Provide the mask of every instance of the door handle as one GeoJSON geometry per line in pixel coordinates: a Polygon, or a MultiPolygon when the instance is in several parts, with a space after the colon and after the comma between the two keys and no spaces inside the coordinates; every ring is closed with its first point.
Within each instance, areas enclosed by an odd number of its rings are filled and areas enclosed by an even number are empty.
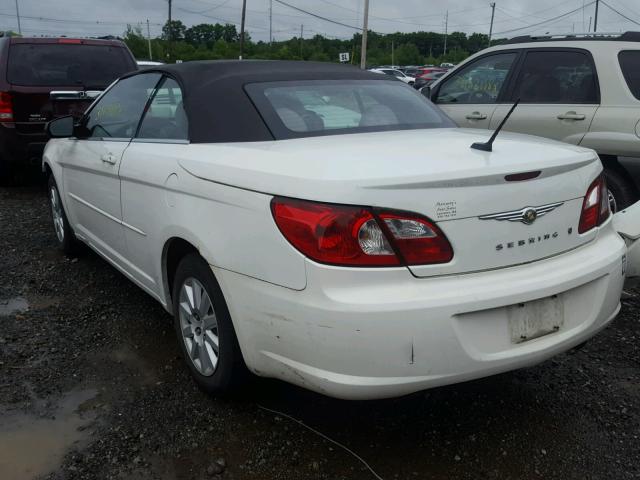
{"type": "Polygon", "coordinates": [[[578,114],[574,111],[570,111],[563,114],[558,115],[557,118],[560,120],[572,120],[576,121],[585,120],[586,116],[583,114],[578,114]]]}
{"type": "Polygon", "coordinates": [[[479,112],[473,112],[473,113],[466,115],[465,118],[469,120],[482,120],[487,119],[487,115],[479,112]]]}
{"type": "Polygon", "coordinates": [[[111,153],[106,153],[101,156],[101,160],[105,163],[110,163],[108,164],[114,165],[117,161],[116,157],[111,153]]]}

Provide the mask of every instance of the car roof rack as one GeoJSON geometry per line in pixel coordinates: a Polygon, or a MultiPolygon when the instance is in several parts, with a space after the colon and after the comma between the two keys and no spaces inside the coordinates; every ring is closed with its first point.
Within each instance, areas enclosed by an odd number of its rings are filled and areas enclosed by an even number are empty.
{"type": "Polygon", "coordinates": [[[501,45],[510,44],[529,43],[555,41],[617,41],[640,42],[640,32],[630,31],[624,33],[616,32],[597,32],[558,34],[548,34],[532,36],[530,35],[514,37],[500,43],[501,45]]]}

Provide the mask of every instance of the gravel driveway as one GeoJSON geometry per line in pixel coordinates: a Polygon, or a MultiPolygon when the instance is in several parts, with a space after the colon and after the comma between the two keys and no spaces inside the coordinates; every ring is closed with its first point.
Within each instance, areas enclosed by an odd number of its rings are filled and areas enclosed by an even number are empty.
{"type": "Polygon", "coordinates": [[[0,189],[0,479],[16,480],[32,478],[63,479],[376,479],[375,475],[349,452],[276,411],[291,416],[357,453],[382,479],[640,479],[640,291],[627,292],[621,314],[614,324],[580,350],[568,353],[534,368],[386,401],[348,402],[330,399],[273,380],[256,380],[235,399],[219,399],[206,396],[194,386],[181,360],[168,315],[160,306],[90,250],[70,260],[56,250],[44,189],[0,189]]]}

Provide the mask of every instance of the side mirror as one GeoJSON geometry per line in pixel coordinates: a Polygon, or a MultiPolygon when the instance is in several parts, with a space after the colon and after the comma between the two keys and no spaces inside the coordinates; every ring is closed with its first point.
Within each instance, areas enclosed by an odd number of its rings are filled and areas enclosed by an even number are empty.
{"type": "Polygon", "coordinates": [[[420,91],[427,99],[431,99],[431,87],[429,86],[425,86],[421,88],[420,91]]]}
{"type": "Polygon", "coordinates": [[[51,121],[46,125],[46,130],[50,138],[66,138],[74,136],[75,119],[72,115],[68,115],[51,121]]]}

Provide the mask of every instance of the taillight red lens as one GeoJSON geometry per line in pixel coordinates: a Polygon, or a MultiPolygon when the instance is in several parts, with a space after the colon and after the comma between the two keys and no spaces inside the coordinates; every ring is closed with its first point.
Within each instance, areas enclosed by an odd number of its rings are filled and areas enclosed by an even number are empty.
{"type": "Polygon", "coordinates": [[[323,263],[346,266],[400,266],[400,261],[392,250],[370,211],[361,207],[335,205],[283,198],[274,198],[272,202],[272,211],[277,225],[287,240],[303,254],[316,261],[323,263]]]}
{"type": "Polygon", "coordinates": [[[453,258],[453,250],[448,240],[444,234],[436,225],[424,218],[403,213],[387,212],[380,212],[378,217],[383,220],[391,235],[391,241],[405,261],[407,265],[417,265],[447,263],[453,258]]]}
{"type": "Polygon", "coordinates": [[[603,176],[600,176],[591,184],[584,199],[579,225],[578,231],[582,234],[600,225],[609,217],[610,213],[608,195],[608,190],[603,176]]]}
{"type": "Polygon", "coordinates": [[[13,109],[11,95],[6,92],[0,92],[0,122],[13,122],[13,109]]]}
{"type": "Polygon", "coordinates": [[[313,260],[322,263],[344,266],[398,266],[403,264],[412,265],[449,262],[453,256],[453,252],[447,239],[437,227],[426,219],[416,215],[380,210],[373,211],[365,207],[338,205],[275,197],[272,201],[272,211],[277,225],[287,240],[302,253],[313,260]]]}

